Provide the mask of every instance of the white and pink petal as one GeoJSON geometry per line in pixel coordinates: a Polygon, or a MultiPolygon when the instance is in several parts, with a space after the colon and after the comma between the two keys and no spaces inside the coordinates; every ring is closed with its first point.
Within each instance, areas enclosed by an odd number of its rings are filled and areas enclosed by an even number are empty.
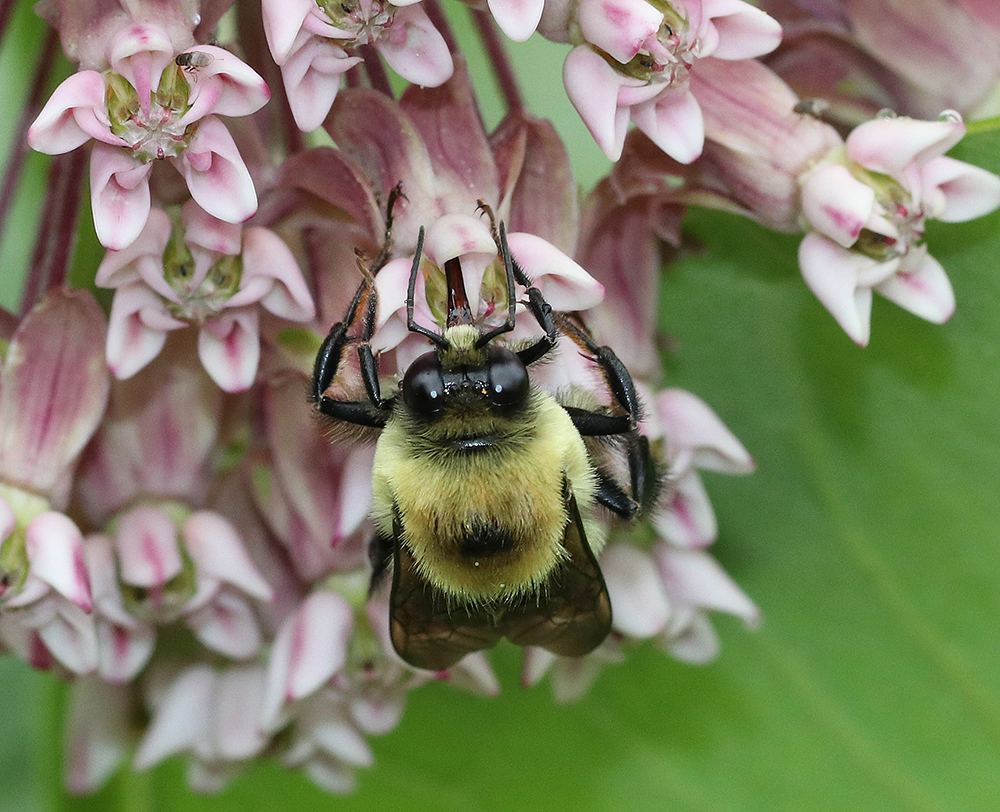
{"type": "Polygon", "coordinates": [[[705,127],[700,105],[689,88],[677,89],[670,87],[655,99],[638,104],[632,108],[631,115],[635,125],[668,155],[683,164],[690,164],[699,157],[704,149],[705,127]]]}
{"type": "Polygon", "coordinates": [[[901,262],[898,272],[874,287],[880,294],[923,319],[938,324],[944,323],[954,314],[956,305],[952,286],[941,264],[928,253],[926,245],[919,245],[911,249],[901,262]]]}
{"type": "Polygon", "coordinates": [[[206,212],[229,223],[241,223],[254,214],[257,208],[257,196],[251,176],[230,133],[222,121],[214,116],[209,116],[201,120],[187,147],[180,157],[171,160],[185,178],[192,197],[206,212]]]}
{"type": "Polygon", "coordinates": [[[322,126],[338,94],[343,73],[361,61],[361,57],[349,55],[344,49],[327,39],[304,35],[303,42],[293,48],[287,59],[281,66],[282,79],[290,107],[297,127],[304,132],[311,132],[322,126]]]}
{"type": "Polygon", "coordinates": [[[743,474],[752,472],[755,468],[753,459],[742,444],[707,404],[686,390],[671,388],[662,391],[655,396],[655,407],[660,425],[670,448],[684,447],[693,451],[692,462],[695,467],[730,474],[743,474]]]}
{"type": "Polygon", "coordinates": [[[617,161],[621,155],[630,117],[629,108],[619,105],[619,93],[623,87],[643,85],[639,81],[619,74],[598,54],[588,46],[582,45],[573,49],[566,58],[563,69],[563,77],[567,95],[599,146],[610,160],[617,161]]]}
{"type": "Polygon", "coordinates": [[[95,231],[101,244],[110,250],[121,250],[131,244],[143,230],[150,212],[149,176],[152,164],[140,162],[128,151],[97,142],[92,150],[90,168],[91,200],[95,231]]]}
{"type": "Polygon", "coordinates": [[[298,322],[311,321],[315,316],[315,306],[305,280],[292,252],[281,238],[273,231],[259,227],[249,227],[244,230],[242,252],[243,271],[239,291],[230,298],[229,305],[235,307],[259,300],[265,309],[282,318],[298,322]],[[251,287],[260,288],[260,295],[246,296],[251,287]]]}
{"type": "Polygon", "coordinates": [[[84,612],[90,612],[93,604],[90,579],[84,555],[82,534],[70,518],[56,511],[47,511],[31,520],[25,529],[26,552],[32,576],[44,582],[84,612]]]}
{"type": "Polygon", "coordinates": [[[655,636],[665,627],[670,613],[670,601],[665,591],[657,568],[649,554],[630,544],[624,543],[613,543],[602,551],[600,562],[611,602],[613,624],[615,631],[628,637],[643,639],[655,636]]]}
{"type": "Polygon", "coordinates": [[[235,527],[224,517],[215,511],[200,510],[195,512],[184,522],[181,531],[185,547],[198,569],[200,576],[206,576],[231,585],[261,601],[270,601],[274,592],[252,561],[235,527]]]}
{"type": "Polygon", "coordinates": [[[413,4],[397,10],[391,27],[387,28],[376,44],[376,48],[389,66],[405,80],[422,87],[438,87],[452,77],[454,65],[448,45],[420,4],[413,4]]]}
{"type": "Polygon", "coordinates": [[[846,166],[833,164],[820,167],[808,174],[801,183],[802,212],[811,227],[845,248],[851,247],[857,240],[863,228],[867,227],[875,209],[875,192],[873,188],[854,177],[846,166]]]}
{"type": "Polygon", "coordinates": [[[234,393],[245,391],[253,385],[259,364],[260,356],[259,322],[258,311],[254,308],[241,308],[222,312],[204,324],[199,332],[198,349],[199,358],[209,375],[223,391],[234,393]]]}
{"type": "Polygon", "coordinates": [[[269,99],[270,93],[266,83],[261,76],[248,65],[230,52],[220,47],[209,45],[200,45],[188,51],[196,51],[211,56],[210,63],[193,74],[191,105],[178,122],[178,126],[185,126],[211,114],[235,117],[247,116],[259,110],[269,99]]]}
{"type": "Polygon", "coordinates": [[[930,160],[923,168],[921,174],[925,207],[929,210],[927,216],[946,222],[964,222],[987,214],[1000,207],[1000,176],[976,166],[944,156],[930,160]],[[938,200],[936,206],[930,202],[938,200]]]}
{"type": "Polygon", "coordinates": [[[851,339],[861,346],[867,346],[870,336],[870,323],[872,300],[871,287],[859,284],[861,274],[880,273],[879,266],[886,265],[861,254],[848,250],[818,233],[810,233],[804,237],[798,252],[800,269],[808,286],[851,339]]]}
{"type": "Polygon", "coordinates": [[[33,149],[48,154],[61,154],[80,147],[92,138],[116,146],[125,146],[125,142],[111,132],[105,105],[105,85],[102,75],[95,71],[79,71],[66,79],[57,87],[28,130],[27,141],[33,149]]]}
{"type": "Polygon", "coordinates": [[[646,40],[658,31],[663,20],[663,13],[645,0],[581,0],[577,13],[577,19],[584,40],[598,47],[622,64],[629,62],[643,47],[646,40]]]}
{"type": "Polygon", "coordinates": [[[524,42],[532,35],[538,26],[546,0],[488,0],[489,9],[500,29],[512,40],[516,42],[524,42]]]}
{"type": "MultiPolygon", "coordinates": [[[[260,622],[246,598],[229,589],[222,589],[216,591],[210,600],[194,612],[186,617],[185,622],[200,642],[207,648],[232,659],[245,660],[258,653],[263,643],[263,636],[260,622]]],[[[199,599],[196,595],[192,603],[199,599]]]]}
{"type": "Polygon", "coordinates": [[[129,379],[159,355],[166,341],[167,332],[185,327],[187,323],[173,317],[160,297],[144,283],[134,283],[118,289],[113,300],[106,341],[106,358],[109,369],[118,380],[129,379]]]}
{"type": "Polygon", "coordinates": [[[287,703],[298,701],[312,694],[341,670],[346,662],[348,646],[354,625],[354,614],[348,601],[337,593],[325,590],[316,590],[304,600],[296,613],[284,621],[275,638],[268,665],[266,689],[262,712],[262,722],[265,728],[274,729],[284,722],[282,711],[287,703]]]}
{"type": "Polygon", "coordinates": [[[653,555],[658,565],[668,596],[678,605],[724,612],[742,619],[747,628],[754,629],[759,627],[761,620],[761,612],[754,602],[738,587],[732,579],[710,555],[700,550],[683,550],[661,542],[654,546],[653,555]]]}
{"type": "Polygon", "coordinates": [[[279,66],[284,64],[292,50],[295,42],[307,19],[316,5],[314,0],[262,0],[261,7],[265,34],[272,56],[279,66]]]}
{"type": "Polygon", "coordinates": [[[173,519],[161,510],[149,505],[141,505],[134,508],[121,517],[114,540],[119,566],[120,577],[124,583],[145,588],[161,587],[182,572],[184,564],[178,541],[177,529],[173,519]]]}
{"type": "Polygon", "coordinates": [[[742,0],[700,0],[702,17],[716,30],[717,44],[714,48],[702,48],[701,56],[729,60],[739,60],[756,58],[772,52],[781,43],[782,27],[776,20],[761,10],[742,0]]]}
{"type": "Polygon", "coordinates": [[[941,156],[962,139],[966,131],[966,125],[959,120],[944,118],[934,121],[922,121],[905,117],[879,118],[864,123],[855,128],[846,139],[847,156],[867,169],[887,174],[900,181],[911,164],[920,166],[933,159],[941,156]]]}

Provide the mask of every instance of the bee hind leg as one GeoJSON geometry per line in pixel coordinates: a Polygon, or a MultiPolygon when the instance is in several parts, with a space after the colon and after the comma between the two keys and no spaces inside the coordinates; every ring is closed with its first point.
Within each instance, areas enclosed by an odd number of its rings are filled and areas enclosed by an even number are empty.
{"type": "Polygon", "coordinates": [[[392,563],[393,541],[392,537],[376,534],[369,543],[368,550],[368,557],[372,570],[369,588],[369,596],[375,593],[386,580],[392,563]]]}

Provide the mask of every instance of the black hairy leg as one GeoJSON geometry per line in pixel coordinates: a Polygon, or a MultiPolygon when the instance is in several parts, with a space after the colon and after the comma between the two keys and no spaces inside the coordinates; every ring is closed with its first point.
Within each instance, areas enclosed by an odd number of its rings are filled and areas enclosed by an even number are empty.
{"type": "MultiPolygon", "coordinates": [[[[641,406],[634,382],[626,367],[610,347],[598,345],[588,331],[572,317],[559,315],[557,328],[582,348],[586,356],[597,364],[615,403],[621,412],[616,414],[571,407],[565,408],[582,436],[621,436],[625,446],[633,503],[637,508],[631,512],[633,516],[656,502],[662,479],[650,451],[648,439],[638,432],[637,425],[641,417],[641,406]]],[[[606,475],[599,483],[597,498],[599,502],[625,518],[631,518],[615,505],[623,506],[618,494],[613,492],[612,487],[622,490],[606,475]]]]}
{"type": "Polygon", "coordinates": [[[359,255],[358,264],[364,278],[353,298],[344,319],[333,326],[319,349],[314,368],[311,398],[319,411],[332,418],[364,426],[379,428],[384,427],[391,413],[391,403],[381,398],[377,361],[371,348],[370,341],[374,333],[378,303],[374,280],[375,275],[388,261],[391,256],[393,209],[397,200],[403,196],[400,183],[389,192],[386,216],[386,225],[382,248],[373,263],[369,267],[359,255]],[[348,346],[356,346],[360,371],[367,399],[356,401],[340,401],[324,394],[335,379],[348,346]],[[360,330],[352,335],[351,330],[360,330]]]}
{"type": "MultiPolygon", "coordinates": [[[[490,222],[491,232],[507,272],[509,297],[508,322],[509,326],[504,325],[488,334],[489,338],[514,328],[514,290],[511,279],[526,288],[527,297],[526,306],[543,330],[545,334],[533,344],[517,352],[519,358],[523,365],[528,366],[541,358],[556,345],[558,338],[558,329],[552,309],[539,290],[534,286],[532,281],[511,255],[507,241],[505,224],[501,221],[497,222],[491,208],[481,200],[478,208],[486,214],[490,222]]],[[[483,345],[488,342],[480,339],[483,345]]]]}

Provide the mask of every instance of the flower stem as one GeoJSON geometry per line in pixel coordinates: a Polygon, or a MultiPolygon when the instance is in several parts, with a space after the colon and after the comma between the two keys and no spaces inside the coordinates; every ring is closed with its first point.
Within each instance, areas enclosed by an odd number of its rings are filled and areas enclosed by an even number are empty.
{"type": "Polygon", "coordinates": [[[63,284],[68,272],[73,247],[87,156],[82,149],[54,157],[51,164],[45,199],[42,210],[43,216],[31,261],[24,293],[22,299],[22,315],[27,313],[44,295],[48,290],[63,284]]]}
{"type": "MultiPolygon", "coordinates": [[[[15,194],[18,188],[28,152],[27,137],[27,130],[41,108],[43,99],[47,91],[49,78],[56,53],[57,31],[49,29],[39,56],[36,69],[29,92],[27,102],[22,110],[17,132],[13,140],[9,161],[4,171],[2,184],[0,184],[0,242],[2,242],[7,218],[15,194]]],[[[9,11],[5,2],[0,8],[0,37],[6,24],[9,11]]]]}
{"type": "Polygon", "coordinates": [[[509,110],[522,110],[524,106],[522,97],[517,84],[516,78],[502,41],[498,34],[496,23],[490,13],[484,10],[473,10],[471,13],[478,30],[479,35],[490,59],[497,84],[505,100],[509,110]]]}
{"type": "Polygon", "coordinates": [[[0,0],[0,39],[1,41],[6,31],[6,28],[15,4],[15,0],[0,0]]]}
{"type": "Polygon", "coordinates": [[[364,59],[365,69],[368,75],[369,81],[372,88],[379,91],[392,98],[393,94],[389,80],[377,50],[372,45],[363,45],[359,49],[364,59]]]}
{"type": "Polygon", "coordinates": [[[295,124],[287,98],[280,70],[273,60],[265,56],[269,51],[263,32],[263,23],[259,3],[240,3],[236,5],[238,37],[246,56],[247,63],[261,75],[271,90],[272,104],[255,114],[257,119],[265,121],[264,131],[270,134],[270,141],[277,141],[288,155],[302,151],[305,145],[303,135],[295,124]]]}
{"type": "Polygon", "coordinates": [[[459,51],[457,43],[446,16],[437,0],[425,0],[422,4],[432,23],[444,39],[451,54],[455,55],[459,51]]]}

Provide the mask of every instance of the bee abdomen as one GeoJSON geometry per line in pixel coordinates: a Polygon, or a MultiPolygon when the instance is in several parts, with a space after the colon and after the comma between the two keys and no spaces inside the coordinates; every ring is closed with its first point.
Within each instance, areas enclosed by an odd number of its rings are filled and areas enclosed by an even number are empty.
{"type": "Polygon", "coordinates": [[[512,550],[516,544],[516,538],[503,528],[495,524],[477,524],[464,535],[459,544],[459,549],[462,555],[470,557],[487,557],[512,550]]]}

